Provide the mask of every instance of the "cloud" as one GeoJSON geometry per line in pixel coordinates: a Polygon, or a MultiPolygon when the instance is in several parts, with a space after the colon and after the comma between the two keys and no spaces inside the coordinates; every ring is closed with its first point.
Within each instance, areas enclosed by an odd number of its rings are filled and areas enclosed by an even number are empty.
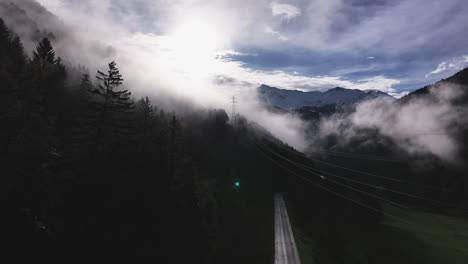
{"type": "Polygon", "coordinates": [[[298,7],[288,4],[280,3],[276,2],[272,2],[270,5],[273,16],[280,16],[288,20],[297,17],[301,15],[301,11],[298,7]]]}
{"type": "MultiPolygon", "coordinates": [[[[113,11],[120,1],[90,1],[78,2],[67,0],[58,1],[42,0],[41,3],[48,7],[62,19],[68,29],[69,35],[53,43],[58,53],[66,60],[75,64],[85,65],[92,73],[99,69],[104,69],[110,60],[115,60],[125,80],[124,85],[132,90],[133,94],[137,97],[145,95],[156,98],[155,104],[173,109],[174,105],[166,104],[175,98],[186,100],[198,107],[230,109],[229,99],[234,95],[242,102],[238,107],[240,113],[270,130],[272,134],[300,149],[305,146],[305,138],[302,121],[291,115],[281,115],[268,112],[259,104],[256,95],[257,77],[276,78],[274,72],[262,73],[247,68],[241,63],[230,60],[228,56],[253,55],[237,51],[232,44],[231,38],[235,36],[239,28],[238,16],[232,14],[230,9],[218,7],[212,3],[208,5],[199,4],[193,5],[188,1],[181,1],[166,12],[168,18],[162,31],[154,33],[133,30],[134,21],[138,21],[134,14],[126,15],[120,11],[113,11]],[[126,21],[132,21],[129,27],[126,21]],[[88,7],[97,7],[89,10],[88,7]]],[[[154,1],[144,0],[142,4],[151,4],[164,1],[154,1]]]]}
{"type": "Polygon", "coordinates": [[[320,122],[318,132],[313,140],[315,147],[326,142],[326,138],[330,135],[334,135],[341,139],[333,147],[348,147],[351,142],[360,141],[359,147],[370,146],[383,143],[376,140],[373,133],[368,131],[374,131],[379,135],[389,138],[393,147],[402,149],[411,155],[432,155],[449,164],[455,164],[460,161],[459,144],[456,132],[458,128],[466,126],[468,122],[465,117],[468,112],[467,108],[453,103],[464,92],[459,86],[448,84],[441,84],[437,87],[430,90],[431,97],[416,98],[405,104],[397,105],[393,102],[382,98],[363,102],[357,106],[356,111],[350,114],[336,114],[320,122]]]}
{"type": "Polygon", "coordinates": [[[389,0],[373,1],[318,0],[310,1],[296,1],[294,6],[269,0],[208,0],[204,1],[192,0],[169,1],[165,0],[79,0],[39,0],[58,15],[70,28],[68,37],[62,41],[54,44],[58,54],[69,60],[89,67],[91,72],[106,66],[110,56],[116,60],[129,86],[137,96],[145,94],[157,96],[163,94],[189,99],[198,105],[229,109],[229,97],[235,94],[245,99],[241,111],[262,125],[277,124],[272,128],[272,133],[299,146],[304,140],[300,122],[292,116],[284,119],[272,114],[263,113],[252,97],[256,85],[263,83],[285,89],[324,90],[338,86],[353,89],[377,89],[400,97],[403,92],[395,87],[402,85],[408,75],[423,72],[422,76],[431,70],[427,66],[451,56],[454,50],[459,54],[468,50],[464,45],[468,39],[464,33],[468,9],[463,0],[448,0],[438,6],[435,0],[393,1],[389,0]],[[255,53],[258,60],[264,59],[256,49],[275,51],[292,54],[303,59],[297,62],[287,57],[281,67],[266,69],[228,58],[255,53]],[[228,78],[223,82],[214,82],[218,75],[228,78]],[[367,58],[370,53],[380,60],[372,60],[372,66],[367,58]],[[278,125],[279,120],[295,125],[284,126],[278,125]],[[347,68],[348,72],[337,73],[333,71],[347,68]],[[414,10],[422,10],[415,20],[414,10]],[[359,75],[360,71],[367,71],[367,75],[359,75]]]}
{"type": "Polygon", "coordinates": [[[454,64],[449,64],[446,62],[441,62],[435,70],[425,75],[427,79],[430,75],[437,74],[438,74],[447,70],[455,66],[454,64]]]}
{"type": "Polygon", "coordinates": [[[389,92],[388,94],[395,98],[399,99],[411,93],[408,91],[404,91],[402,92],[389,92]]]}
{"type": "Polygon", "coordinates": [[[468,55],[465,55],[460,57],[454,58],[448,61],[444,61],[439,64],[436,69],[428,73],[425,77],[427,78],[431,76],[432,75],[436,75],[450,70],[451,71],[460,70],[468,65],[468,55]]]}
{"type": "Polygon", "coordinates": [[[356,81],[344,79],[338,76],[313,76],[313,77],[301,75],[297,72],[290,73],[280,70],[273,70],[269,71],[252,69],[247,67],[241,62],[228,59],[224,59],[217,67],[217,72],[216,76],[224,76],[255,85],[265,84],[284,89],[310,91],[325,91],[332,88],[338,87],[342,87],[350,89],[371,90],[379,90],[384,92],[397,94],[394,86],[400,83],[399,80],[388,78],[381,76],[360,79],[356,81]]]}
{"type": "Polygon", "coordinates": [[[287,41],[288,39],[287,37],[283,36],[280,32],[276,31],[270,27],[268,26],[266,26],[265,29],[265,33],[267,33],[271,34],[275,36],[282,41],[287,41]]]}
{"type": "MultiPolygon", "coordinates": [[[[391,69],[381,69],[380,71],[363,73],[369,77],[373,74],[389,76],[400,79],[416,79],[433,70],[431,65],[436,65],[447,58],[468,52],[468,48],[465,44],[468,40],[464,27],[468,22],[468,9],[463,0],[446,0],[443,4],[436,0],[421,0],[399,1],[390,0],[368,1],[324,0],[305,1],[267,0],[204,0],[181,0],[177,1],[159,0],[112,0],[91,1],[87,0],[41,0],[41,2],[74,2],[78,13],[86,6],[90,13],[100,14],[114,20],[131,31],[149,33],[159,35],[168,33],[175,21],[191,16],[193,9],[197,13],[203,13],[206,19],[211,20],[210,16],[223,15],[213,22],[227,31],[226,39],[233,51],[245,48],[254,48],[298,54],[302,49],[322,54],[327,58],[318,62],[314,59],[310,59],[309,65],[294,65],[295,61],[284,61],[287,68],[302,67],[317,68],[317,63],[321,64],[321,73],[308,72],[308,74],[329,74],[338,68],[354,66],[364,68],[369,60],[362,60],[370,54],[378,60],[378,64],[396,66],[391,69]],[[281,5],[292,6],[301,12],[293,20],[286,18],[297,13],[287,11],[281,5]],[[102,12],[89,7],[108,5],[112,3],[111,11],[102,12]],[[273,30],[269,33],[265,32],[266,25],[273,30]],[[415,10],[420,10],[420,14],[415,18],[414,14],[415,10]],[[328,59],[332,60],[333,64],[326,64],[328,59]],[[274,37],[265,37],[265,33],[274,37]],[[272,15],[274,8],[277,15],[272,15]]],[[[421,80],[414,88],[421,87],[433,80],[421,80]]],[[[354,78],[354,74],[346,77],[354,78]]]]}

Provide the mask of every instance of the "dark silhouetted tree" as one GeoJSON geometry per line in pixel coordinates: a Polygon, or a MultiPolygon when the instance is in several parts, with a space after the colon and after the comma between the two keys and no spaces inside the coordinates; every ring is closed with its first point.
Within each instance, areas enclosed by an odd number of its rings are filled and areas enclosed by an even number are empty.
{"type": "Polygon", "coordinates": [[[37,46],[35,51],[33,51],[32,61],[38,63],[39,63],[43,66],[47,64],[52,64],[56,63],[55,52],[49,39],[48,38],[44,38],[37,46]]]}
{"type": "Polygon", "coordinates": [[[147,149],[154,147],[153,143],[155,139],[156,135],[156,131],[154,129],[156,122],[155,118],[156,118],[151,102],[148,97],[146,97],[139,100],[136,105],[136,122],[138,147],[141,151],[146,152],[150,150],[155,152],[155,149],[147,149]]]}
{"type": "Polygon", "coordinates": [[[0,105],[0,121],[5,129],[3,129],[0,133],[2,149],[7,158],[11,142],[18,132],[20,120],[20,116],[22,104],[21,99],[21,88],[22,88],[26,58],[22,44],[17,36],[9,30],[2,19],[0,17],[0,94],[3,102],[0,105]]]}
{"type": "Polygon", "coordinates": [[[36,91],[28,91],[31,93],[36,93],[38,94],[37,98],[43,109],[44,113],[47,117],[49,123],[55,123],[58,115],[62,97],[63,99],[66,74],[66,70],[60,58],[56,59],[54,50],[49,39],[44,38],[37,46],[33,52],[33,56],[28,65],[29,85],[30,89],[34,89],[36,91]]]}
{"type": "Polygon", "coordinates": [[[95,124],[95,129],[94,146],[92,149],[92,158],[100,147],[109,147],[112,145],[120,144],[124,141],[129,139],[129,135],[131,132],[131,121],[129,117],[131,113],[130,110],[134,108],[134,104],[130,97],[131,93],[125,89],[121,90],[120,88],[123,83],[123,79],[114,61],[108,64],[109,70],[105,73],[99,71],[96,77],[100,83],[97,87],[92,86],[89,91],[94,97],[91,103],[96,111],[95,124]]]}

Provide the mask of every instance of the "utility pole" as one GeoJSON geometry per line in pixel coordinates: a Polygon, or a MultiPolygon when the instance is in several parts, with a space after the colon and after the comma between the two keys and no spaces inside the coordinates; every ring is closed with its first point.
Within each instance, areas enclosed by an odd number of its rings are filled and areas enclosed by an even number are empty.
{"type": "Polygon", "coordinates": [[[232,98],[232,117],[231,117],[233,121],[235,121],[236,115],[236,107],[237,101],[234,95],[232,98]]]}

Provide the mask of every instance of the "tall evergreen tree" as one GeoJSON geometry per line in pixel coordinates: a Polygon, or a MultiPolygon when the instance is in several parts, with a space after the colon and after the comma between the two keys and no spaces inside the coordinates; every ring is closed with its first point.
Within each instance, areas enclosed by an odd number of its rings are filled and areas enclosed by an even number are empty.
{"type": "Polygon", "coordinates": [[[20,75],[23,75],[26,64],[27,59],[26,54],[25,54],[23,45],[21,42],[20,38],[18,36],[14,36],[11,40],[10,49],[10,53],[12,57],[12,61],[11,70],[15,77],[23,77],[20,75]]]}
{"type": "Polygon", "coordinates": [[[97,88],[90,89],[92,93],[103,99],[102,108],[103,112],[111,111],[128,110],[132,108],[133,103],[130,97],[132,93],[127,90],[118,90],[123,83],[122,75],[120,73],[114,61],[108,64],[109,68],[107,74],[100,71],[98,71],[98,75],[96,77],[100,82],[97,88]]]}
{"type": "Polygon", "coordinates": [[[48,38],[44,38],[37,46],[35,51],[33,51],[32,61],[38,63],[39,63],[43,66],[47,63],[52,64],[56,63],[55,52],[49,39],[48,38]]]}
{"type": "Polygon", "coordinates": [[[45,38],[40,42],[39,42],[28,65],[28,73],[30,76],[29,81],[31,82],[28,86],[36,90],[40,97],[40,102],[49,121],[52,122],[57,116],[59,112],[59,106],[61,102],[60,98],[64,91],[66,75],[66,70],[60,58],[56,59],[55,52],[49,39],[45,38]]]}
{"type": "Polygon", "coordinates": [[[146,97],[139,100],[137,104],[137,110],[142,119],[143,125],[148,126],[151,122],[151,121],[155,116],[153,108],[151,102],[148,97],[147,95],[146,97]]]}
{"type": "Polygon", "coordinates": [[[137,138],[138,142],[138,148],[142,151],[150,150],[153,146],[147,143],[152,143],[154,140],[157,132],[153,130],[155,125],[155,114],[151,102],[148,97],[146,97],[139,100],[136,105],[136,115],[137,126],[136,128],[138,132],[137,138]]]}
{"type": "Polygon", "coordinates": [[[9,152],[9,148],[12,140],[17,133],[20,112],[21,110],[20,91],[22,83],[24,68],[26,57],[25,58],[23,47],[18,37],[5,25],[4,21],[0,17],[0,92],[2,100],[0,106],[0,121],[6,129],[2,130],[0,133],[2,149],[7,153],[9,152]]]}
{"type": "Polygon", "coordinates": [[[91,89],[92,89],[93,86],[90,79],[90,75],[88,73],[84,73],[86,74],[83,74],[80,82],[80,89],[83,91],[87,91],[91,89]]]}
{"type": "Polygon", "coordinates": [[[178,150],[177,137],[179,136],[180,124],[180,123],[175,114],[174,114],[171,119],[169,123],[170,138],[169,155],[169,171],[171,178],[175,175],[178,150]]]}
{"type": "Polygon", "coordinates": [[[69,151],[75,155],[75,160],[80,161],[83,156],[89,154],[85,152],[89,149],[90,144],[92,144],[91,139],[94,136],[92,131],[93,131],[96,112],[94,108],[90,107],[92,100],[90,92],[94,87],[90,79],[90,75],[86,73],[81,76],[80,83],[74,92],[73,101],[74,106],[73,109],[72,118],[74,118],[74,122],[70,139],[71,150],[69,151]]]}
{"type": "Polygon", "coordinates": [[[99,71],[96,77],[100,83],[97,87],[92,86],[89,92],[96,98],[91,102],[98,115],[96,116],[95,123],[96,132],[91,156],[93,157],[97,149],[103,145],[105,146],[109,146],[114,143],[119,143],[118,141],[122,139],[130,133],[130,121],[128,118],[131,109],[133,109],[133,103],[131,99],[131,93],[128,89],[121,90],[120,88],[123,83],[122,75],[120,73],[115,62],[114,61],[108,64],[109,70],[105,73],[99,71]]]}
{"type": "Polygon", "coordinates": [[[22,76],[20,75],[23,73],[26,59],[23,46],[18,36],[17,36],[11,31],[9,29],[0,17],[0,58],[1,62],[0,69],[0,80],[4,89],[12,89],[17,87],[22,76]]]}
{"type": "Polygon", "coordinates": [[[6,55],[8,51],[8,47],[11,39],[11,33],[10,31],[4,22],[3,19],[0,18],[0,56],[2,56],[2,57],[6,55]]]}
{"type": "Polygon", "coordinates": [[[91,96],[90,91],[94,89],[94,85],[91,81],[90,76],[88,73],[84,73],[81,77],[79,85],[76,90],[76,94],[75,92],[76,98],[77,106],[81,112],[88,112],[92,109],[87,109],[91,100],[91,96]]]}

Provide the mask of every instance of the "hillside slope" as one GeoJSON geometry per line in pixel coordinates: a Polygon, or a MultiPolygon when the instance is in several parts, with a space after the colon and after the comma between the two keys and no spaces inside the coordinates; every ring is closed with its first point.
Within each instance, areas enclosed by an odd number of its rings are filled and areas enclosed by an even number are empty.
{"type": "Polygon", "coordinates": [[[467,98],[468,92],[468,68],[464,68],[464,69],[458,72],[452,76],[441,80],[434,84],[428,85],[413,92],[397,100],[397,103],[407,103],[417,98],[429,96],[431,89],[443,89],[447,85],[456,85],[461,88],[462,94],[460,100],[468,102],[467,98]]]}

